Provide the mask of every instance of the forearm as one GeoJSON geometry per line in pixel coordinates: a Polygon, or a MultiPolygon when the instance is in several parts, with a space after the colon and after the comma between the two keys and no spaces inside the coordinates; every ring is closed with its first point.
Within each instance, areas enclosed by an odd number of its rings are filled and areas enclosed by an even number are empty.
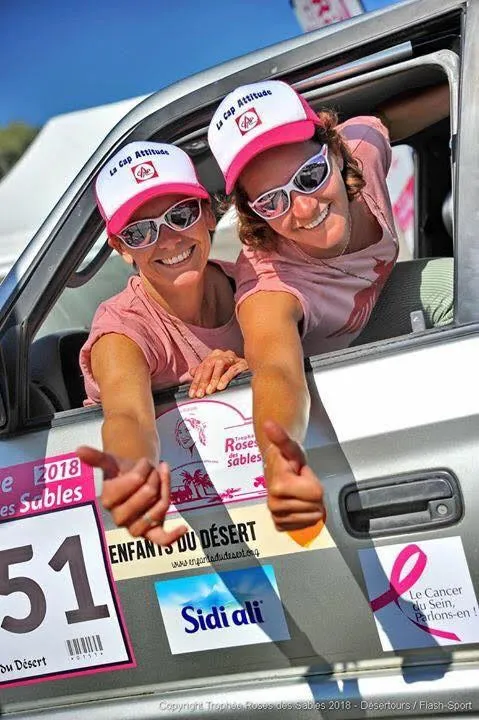
{"type": "Polygon", "coordinates": [[[378,115],[388,127],[391,141],[397,141],[413,135],[426,127],[435,123],[447,117],[450,111],[450,98],[448,83],[402,97],[378,107],[378,115]]]}
{"type": "Polygon", "coordinates": [[[135,460],[145,457],[155,466],[159,461],[159,440],[155,425],[150,423],[142,423],[136,418],[125,413],[111,413],[105,417],[102,430],[103,447],[104,451],[120,457],[135,460]]]}
{"type": "Polygon", "coordinates": [[[252,385],[253,395],[253,419],[256,438],[261,452],[265,453],[270,443],[264,432],[264,421],[269,420],[275,420],[295,440],[302,443],[306,434],[309,416],[310,398],[304,372],[294,374],[274,365],[265,365],[253,371],[252,385]]]}

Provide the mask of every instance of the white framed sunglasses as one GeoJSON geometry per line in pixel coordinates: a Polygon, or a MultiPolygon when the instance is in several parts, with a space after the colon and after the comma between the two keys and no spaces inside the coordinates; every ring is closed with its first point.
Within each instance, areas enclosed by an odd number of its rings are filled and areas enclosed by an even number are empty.
{"type": "Polygon", "coordinates": [[[201,202],[199,198],[192,197],[179,201],[166,210],[162,215],[156,218],[150,218],[139,220],[129,224],[117,234],[123,243],[128,247],[132,249],[143,249],[157,242],[162,224],[177,232],[183,231],[193,226],[201,218],[201,202]]]}
{"type": "Polygon", "coordinates": [[[295,191],[305,194],[312,194],[321,188],[330,176],[331,168],[328,158],[328,147],[325,143],[319,152],[306,161],[294,174],[288,183],[265,192],[253,201],[248,203],[249,207],[260,217],[265,220],[275,219],[285,214],[291,206],[291,192],[295,191]]]}

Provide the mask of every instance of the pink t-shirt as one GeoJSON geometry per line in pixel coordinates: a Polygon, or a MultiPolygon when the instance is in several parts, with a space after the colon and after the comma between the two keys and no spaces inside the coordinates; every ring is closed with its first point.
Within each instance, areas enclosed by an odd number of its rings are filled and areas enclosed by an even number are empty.
{"type": "Polygon", "coordinates": [[[304,353],[308,356],[347,347],[366,325],[372,310],[397,258],[398,244],[386,179],[391,160],[391,150],[387,130],[378,118],[372,117],[354,117],[338,127],[354,157],[359,160],[366,184],[361,192],[363,200],[380,225],[383,235],[378,242],[361,250],[325,260],[316,259],[308,255],[295,243],[280,237],[277,251],[259,251],[244,247],[237,262],[237,275],[238,283],[236,296],[237,308],[248,296],[260,291],[285,291],[297,297],[303,310],[302,335],[304,353]]]}
{"type": "MultiPolygon", "coordinates": [[[[85,405],[100,403],[100,392],[91,370],[91,348],[102,335],[116,333],[126,336],[136,343],[143,352],[150,369],[153,390],[184,383],[189,383],[192,379],[189,369],[197,365],[215,349],[232,350],[239,356],[243,357],[243,339],[234,311],[226,324],[215,328],[205,328],[185,323],[171,315],[146,293],[139,276],[133,276],[123,291],[101,304],[96,311],[88,339],[80,353],[80,366],[83,373],[87,398],[85,405]]],[[[235,267],[233,263],[214,261],[229,278],[235,279],[235,267]]]]}

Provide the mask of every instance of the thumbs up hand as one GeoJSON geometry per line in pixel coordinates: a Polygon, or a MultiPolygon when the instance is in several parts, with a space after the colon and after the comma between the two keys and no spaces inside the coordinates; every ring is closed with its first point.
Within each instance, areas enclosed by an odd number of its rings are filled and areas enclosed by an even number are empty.
{"type": "Polygon", "coordinates": [[[142,536],[162,546],[169,546],[187,532],[186,526],[181,525],[167,532],[163,526],[171,500],[171,481],[169,466],[163,462],[154,467],[146,457],[136,461],[125,459],[89,446],[82,446],[76,449],[78,457],[90,466],[102,469],[104,474],[104,480],[101,498],[102,505],[110,512],[115,523],[120,527],[125,527],[133,537],[142,536]]]}
{"type": "Polygon", "coordinates": [[[264,423],[264,431],[270,443],[264,454],[265,475],[268,492],[268,506],[277,530],[289,532],[311,527],[324,522],[326,515],[323,499],[323,488],[318,478],[308,465],[305,453],[301,445],[290,437],[286,431],[277,423],[269,420],[264,423]]]}

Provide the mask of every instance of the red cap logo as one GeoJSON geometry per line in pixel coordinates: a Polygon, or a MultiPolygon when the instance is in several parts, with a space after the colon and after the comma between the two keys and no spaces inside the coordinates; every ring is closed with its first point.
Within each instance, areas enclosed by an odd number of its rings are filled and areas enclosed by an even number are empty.
{"type": "Polygon", "coordinates": [[[150,161],[146,161],[131,168],[131,170],[137,183],[140,183],[151,179],[159,176],[152,162],[150,161]]]}
{"type": "Polygon", "coordinates": [[[244,112],[236,118],[236,122],[240,131],[242,135],[244,135],[255,128],[257,126],[261,124],[261,121],[254,107],[244,112]]]}

